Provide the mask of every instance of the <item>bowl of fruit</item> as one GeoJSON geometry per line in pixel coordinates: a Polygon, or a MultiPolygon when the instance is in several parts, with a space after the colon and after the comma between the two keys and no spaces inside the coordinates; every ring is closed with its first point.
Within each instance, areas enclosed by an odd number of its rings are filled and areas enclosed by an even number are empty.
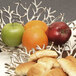
{"type": "MultiPolygon", "coordinates": [[[[24,63],[29,67],[36,63],[35,67],[36,66],[43,67],[47,69],[51,69],[51,65],[52,64],[48,64],[52,61],[50,60],[54,60],[54,63],[57,59],[55,58],[63,58],[69,56],[71,56],[76,57],[76,21],[66,22],[64,20],[64,12],[63,14],[61,13],[56,17],[55,18],[54,13],[56,13],[56,11],[51,11],[51,8],[43,7],[40,6],[42,2],[41,0],[40,3],[37,3],[36,0],[34,0],[28,7],[24,6],[21,2],[14,3],[16,4],[16,9],[12,11],[10,6],[8,6],[7,10],[4,6],[2,10],[0,10],[1,17],[0,20],[0,47],[1,53],[0,53],[2,56],[1,60],[7,61],[2,64],[0,64],[1,65],[4,67],[5,74],[3,75],[7,74],[15,76],[16,74],[20,75],[21,72],[25,74],[21,74],[23,75],[31,76],[32,74],[30,75],[30,71],[28,75],[26,74],[21,70],[20,69],[20,73],[18,73],[18,69],[16,68],[19,64],[24,63]],[[31,17],[29,17],[29,13],[32,6],[33,5],[34,7],[32,9],[33,12],[31,17]],[[21,8],[25,11],[22,16],[19,12],[19,8],[21,8]],[[43,65],[47,64],[45,63],[42,62],[46,61],[48,65],[47,67],[49,67],[50,65],[50,68],[47,68],[41,65],[43,63],[43,65]],[[51,57],[55,59],[48,58],[46,57],[51,57]],[[40,60],[38,59],[43,58],[40,60]],[[41,11],[41,12],[38,11],[42,10],[41,11]],[[29,66],[27,64],[28,62],[29,66]],[[28,60],[31,59],[33,60],[28,60]],[[32,61],[31,63],[29,62],[32,61]],[[38,61],[39,63],[36,62],[38,61]],[[4,14],[5,13],[7,14],[4,14]],[[8,19],[5,19],[6,18],[8,19]],[[6,58],[8,59],[5,59],[6,58]]],[[[60,68],[60,64],[61,64],[59,60],[58,61],[58,67],[60,68]]],[[[56,69],[58,70],[62,72],[62,70],[61,69],[56,69]]],[[[62,59],[63,61],[67,61],[68,60],[62,59]]],[[[39,76],[43,76],[42,71],[41,73],[42,75],[39,76]]],[[[57,65],[55,65],[55,69],[57,66],[57,65]]],[[[19,67],[22,66],[21,64],[19,67]]],[[[62,68],[64,69],[63,66],[62,68]]],[[[27,70],[26,68],[25,70],[27,70]]],[[[48,74],[47,76],[49,76],[48,74]]]]}

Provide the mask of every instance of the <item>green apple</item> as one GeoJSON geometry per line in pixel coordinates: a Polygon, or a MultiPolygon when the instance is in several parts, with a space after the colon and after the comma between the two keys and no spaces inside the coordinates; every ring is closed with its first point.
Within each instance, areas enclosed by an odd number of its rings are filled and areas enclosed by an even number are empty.
{"type": "Polygon", "coordinates": [[[1,32],[1,37],[4,43],[9,46],[17,46],[21,43],[24,30],[24,26],[23,28],[22,24],[18,23],[14,22],[16,23],[9,23],[4,26],[1,32]]]}

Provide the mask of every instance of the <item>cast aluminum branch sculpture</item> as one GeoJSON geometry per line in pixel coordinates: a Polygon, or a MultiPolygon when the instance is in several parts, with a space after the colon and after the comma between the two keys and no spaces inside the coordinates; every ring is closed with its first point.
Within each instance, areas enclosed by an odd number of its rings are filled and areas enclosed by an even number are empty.
{"type": "MultiPolygon", "coordinates": [[[[26,48],[21,46],[21,45],[15,48],[12,48],[8,47],[2,42],[1,37],[1,30],[4,26],[6,23],[7,25],[7,23],[4,18],[4,12],[8,14],[9,15],[5,15],[6,18],[8,19],[9,23],[14,22],[16,21],[21,23],[24,24],[25,22],[25,21],[21,19],[23,18],[27,18],[24,20],[27,20],[27,22],[36,19],[34,20],[39,20],[42,14],[43,16],[42,22],[43,21],[47,23],[47,25],[49,25],[54,22],[60,19],[60,21],[64,21],[64,13],[62,14],[61,12],[59,16],[56,17],[52,14],[56,13],[56,10],[52,11],[51,12],[51,8],[43,7],[39,6],[43,3],[42,2],[41,0],[38,4],[36,0],[34,0],[27,8],[26,6],[26,2],[24,5],[20,2],[22,1],[14,3],[16,4],[16,9],[12,10],[11,11],[11,6],[8,6],[7,10],[4,6],[2,11],[1,9],[0,12],[0,49],[3,51],[12,52],[12,56],[10,57],[11,61],[11,62],[10,64],[6,64],[7,67],[9,71],[5,73],[8,73],[12,76],[14,76],[15,73],[14,73],[13,69],[19,64],[27,61],[29,56],[31,55],[31,52],[33,52],[34,54],[35,50],[36,49],[32,49],[28,52],[30,53],[28,53],[26,48]],[[20,5],[22,9],[23,7],[24,11],[25,11],[23,15],[22,16],[19,12],[19,9],[20,5]],[[31,17],[29,17],[29,12],[31,9],[32,5],[36,8],[32,8],[32,10],[33,12],[31,17]],[[38,13],[41,8],[42,11],[39,13],[38,13]],[[45,14],[46,12],[47,14],[47,15],[45,14]],[[50,18],[50,22],[49,20],[50,18]]],[[[66,44],[64,44],[61,48],[59,44],[56,48],[54,45],[54,42],[52,42],[52,44],[47,46],[46,48],[44,44],[43,47],[42,49],[38,44],[37,46],[37,50],[43,50],[44,48],[52,50],[54,50],[59,54],[59,58],[61,58],[63,55],[63,53],[66,49],[66,45],[68,49],[68,50],[72,50],[70,51],[71,52],[67,51],[66,50],[67,56],[72,55],[74,48],[75,50],[76,44],[76,35],[72,34],[72,37],[70,37],[74,39],[73,42],[74,40],[74,45],[72,45],[71,40],[73,39],[69,40],[66,44]]],[[[76,27],[74,23],[72,22],[70,22],[69,26],[71,28],[72,28],[72,31],[76,31],[76,27]],[[72,23],[72,26],[70,26],[71,25],[72,23]]],[[[75,58],[76,54],[75,52],[74,56],[75,58]]]]}

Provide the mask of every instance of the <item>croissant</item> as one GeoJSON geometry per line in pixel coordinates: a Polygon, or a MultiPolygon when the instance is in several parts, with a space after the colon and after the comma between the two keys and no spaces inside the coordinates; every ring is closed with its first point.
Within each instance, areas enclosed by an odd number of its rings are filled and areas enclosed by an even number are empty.
{"type": "Polygon", "coordinates": [[[44,65],[45,63],[45,66],[49,69],[50,69],[54,67],[60,67],[60,64],[58,63],[56,58],[47,57],[43,57],[37,60],[39,61],[36,62],[43,64],[44,65]]]}
{"type": "Polygon", "coordinates": [[[45,50],[41,51],[37,51],[33,54],[30,56],[29,61],[34,61],[42,57],[47,57],[45,56],[56,58],[58,57],[58,55],[55,51],[51,50],[45,50]]]}
{"type": "Polygon", "coordinates": [[[35,65],[30,68],[27,74],[27,76],[44,76],[44,74],[46,70],[45,66],[39,63],[36,63],[35,65]]]}
{"type": "Polygon", "coordinates": [[[58,61],[64,71],[65,72],[70,76],[76,76],[76,65],[74,64],[75,63],[65,58],[60,58],[62,59],[58,59],[58,61]]]}
{"type": "Polygon", "coordinates": [[[65,58],[71,61],[76,65],[76,58],[75,58],[72,56],[68,56],[65,58]]]}
{"type": "Polygon", "coordinates": [[[26,62],[28,63],[23,63],[18,65],[15,70],[16,74],[21,76],[26,75],[27,75],[28,70],[35,64],[37,63],[34,62],[26,62]]]}
{"type": "Polygon", "coordinates": [[[55,68],[53,69],[48,71],[45,75],[46,76],[67,76],[67,74],[60,68],[55,68]]]}

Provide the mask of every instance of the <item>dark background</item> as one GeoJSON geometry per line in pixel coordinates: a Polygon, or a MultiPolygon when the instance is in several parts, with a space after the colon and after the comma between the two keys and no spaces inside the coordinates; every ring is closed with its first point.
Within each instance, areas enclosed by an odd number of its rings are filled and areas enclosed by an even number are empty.
{"type": "MultiPolygon", "coordinates": [[[[53,9],[51,10],[55,10],[58,12],[55,14],[61,13],[65,13],[65,17],[67,21],[72,21],[76,19],[76,0],[42,0],[42,3],[43,2],[41,6],[46,7],[50,7],[53,9]]],[[[12,9],[15,9],[14,5],[15,7],[14,3],[20,0],[1,0],[0,1],[0,9],[2,9],[4,7],[8,8],[7,7],[7,6],[11,6],[12,9]]],[[[27,3],[27,7],[33,0],[21,0],[24,4],[25,1],[27,3]]],[[[37,2],[40,2],[41,0],[37,0],[37,2]]]]}

